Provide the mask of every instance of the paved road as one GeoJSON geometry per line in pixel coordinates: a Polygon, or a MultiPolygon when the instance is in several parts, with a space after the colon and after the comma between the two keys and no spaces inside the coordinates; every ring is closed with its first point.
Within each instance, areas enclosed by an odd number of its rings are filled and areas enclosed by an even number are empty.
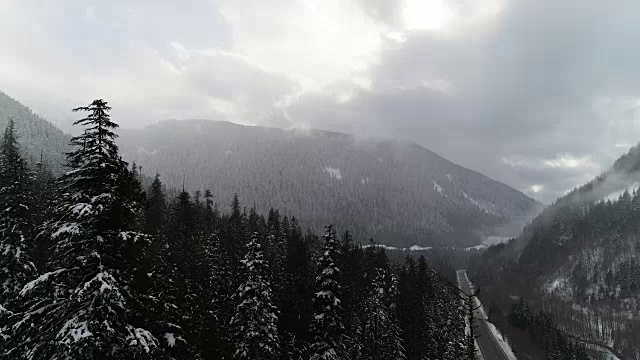
{"type": "MultiPolygon", "coordinates": [[[[477,342],[484,359],[485,360],[510,360],[502,348],[489,327],[482,311],[479,309],[474,312],[474,322],[477,326],[476,330],[477,336],[477,342]]],[[[457,273],[458,280],[463,291],[469,295],[471,292],[471,285],[466,275],[466,270],[459,270],[457,273]]]]}

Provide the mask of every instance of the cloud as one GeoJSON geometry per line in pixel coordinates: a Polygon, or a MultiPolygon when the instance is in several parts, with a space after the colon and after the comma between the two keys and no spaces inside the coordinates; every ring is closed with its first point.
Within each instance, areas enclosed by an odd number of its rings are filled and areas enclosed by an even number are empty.
{"type": "Polygon", "coordinates": [[[546,168],[559,169],[600,169],[600,167],[597,163],[593,162],[590,156],[576,157],[570,154],[561,154],[551,159],[536,159],[518,156],[508,157],[504,157],[501,159],[501,163],[512,167],[525,167],[533,169],[542,169],[546,168]]]}
{"type": "Polygon", "coordinates": [[[230,0],[221,2],[220,12],[232,29],[233,50],[244,55],[265,66],[288,74],[299,81],[304,90],[315,90],[338,81],[367,77],[370,69],[378,60],[378,55],[383,43],[383,34],[387,31],[387,27],[366,14],[365,10],[354,1],[329,0],[321,2],[310,1],[282,0],[267,2],[258,2],[246,0],[230,0]]]}
{"type": "Polygon", "coordinates": [[[423,144],[457,163],[475,169],[525,191],[533,184],[544,186],[531,195],[548,203],[567,190],[587,181],[611,164],[625,149],[620,146],[637,143],[640,133],[638,106],[640,91],[640,70],[630,66],[640,53],[629,47],[633,34],[639,30],[636,16],[639,5],[630,1],[619,7],[612,7],[604,1],[588,1],[581,5],[543,0],[538,2],[495,2],[484,11],[468,3],[458,7],[451,5],[455,12],[448,31],[410,31],[402,29],[402,41],[384,47],[378,64],[372,68],[370,90],[356,91],[348,102],[335,102],[329,94],[312,94],[300,97],[288,113],[293,122],[348,131],[365,131],[405,138],[423,144]],[[447,84],[439,87],[432,84],[447,84]]]}
{"type": "Polygon", "coordinates": [[[0,0],[0,60],[2,89],[62,124],[73,116],[67,110],[99,96],[109,100],[124,127],[141,126],[166,118],[214,118],[246,123],[335,130],[375,136],[389,136],[417,142],[462,165],[478,170],[546,202],[598,174],[640,137],[640,52],[634,46],[640,26],[640,2],[628,0],[613,5],[603,0],[572,1],[436,0],[329,0],[321,2],[302,0],[251,1],[247,0],[135,1],[115,0],[106,5],[75,0],[0,0]]]}
{"type": "Polygon", "coordinates": [[[542,185],[536,184],[529,186],[529,190],[534,193],[538,193],[544,189],[544,186],[542,185]]]}
{"type": "Polygon", "coordinates": [[[86,8],[86,20],[90,23],[94,24],[98,22],[95,11],[95,7],[91,5],[86,8]]]}
{"type": "Polygon", "coordinates": [[[453,19],[454,14],[449,4],[444,0],[406,0],[402,12],[402,18],[404,26],[408,30],[436,30],[446,28],[453,19]]]}
{"type": "Polygon", "coordinates": [[[543,164],[546,166],[554,168],[599,168],[598,164],[594,163],[588,156],[577,158],[567,154],[565,154],[549,160],[545,160],[543,164]]]}

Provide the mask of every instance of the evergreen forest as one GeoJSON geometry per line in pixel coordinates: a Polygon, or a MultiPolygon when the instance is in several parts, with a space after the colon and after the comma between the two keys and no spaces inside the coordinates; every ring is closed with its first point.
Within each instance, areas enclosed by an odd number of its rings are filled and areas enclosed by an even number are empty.
{"type": "Polygon", "coordinates": [[[381,247],[363,246],[345,229],[338,230],[328,223],[322,235],[303,229],[294,214],[281,214],[276,208],[263,215],[239,202],[242,194],[234,194],[232,204],[218,203],[210,190],[193,192],[165,187],[160,173],[151,178],[123,160],[116,143],[118,125],[110,118],[110,108],[104,100],[96,100],[87,106],[76,108],[78,133],[71,141],[63,173],[48,163],[29,159],[25,153],[13,118],[4,130],[0,150],[0,359],[60,360],[67,359],[311,359],[372,359],[425,359],[456,360],[476,357],[465,329],[465,305],[452,283],[455,272],[436,272],[423,257],[392,261],[381,247]]]}

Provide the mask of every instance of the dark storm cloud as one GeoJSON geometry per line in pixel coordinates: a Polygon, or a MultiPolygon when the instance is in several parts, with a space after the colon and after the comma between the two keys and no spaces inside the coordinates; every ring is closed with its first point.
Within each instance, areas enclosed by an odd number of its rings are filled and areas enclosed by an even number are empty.
{"type": "Polygon", "coordinates": [[[495,21],[483,27],[470,28],[461,35],[446,35],[430,32],[408,34],[406,43],[390,47],[383,53],[380,65],[374,68],[371,90],[357,90],[351,102],[330,105],[330,100],[317,95],[305,97],[289,113],[308,117],[313,125],[337,127],[350,131],[390,134],[413,140],[460,164],[480,171],[522,190],[546,203],[603,170],[626,149],[615,144],[636,144],[640,134],[634,102],[640,99],[640,52],[637,46],[640,35],[640,2],[632,1],[611,3],[602,1],[537,1],[509,1],[495,21]],[[509,160],[514,158],[529,159],[518,163],[509,160]]]}

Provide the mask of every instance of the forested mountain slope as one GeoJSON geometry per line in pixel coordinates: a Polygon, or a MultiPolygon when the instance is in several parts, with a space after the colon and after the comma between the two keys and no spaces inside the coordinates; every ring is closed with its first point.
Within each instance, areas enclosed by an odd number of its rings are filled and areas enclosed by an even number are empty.
{"type": "Polygon", "coordinates": [[[273,128],[242,126],[230,123],[202,120],[166,121],[143,129],[122,131],[119,143],[127,160],[137,162],[145,173],[161,173],[165,182],[173,187],[195,189],[211,188],[215,198],[227,203],[234,192],[240,194],[241,198],[261,211],[276,207],[287,213],[299,214],[305,225],[318,230],[328,222],[354,229],[355,236],[362,241],[372,236],[380,242],[396,245],[476,245],[482,236],[514,234],[512,228],[496,230],[508,224],[523,224],[527,216],[538,208],[538,204],[520,192],[471,170],[459,166],[416,144],[357,139],[350,135],[321,131],[288,131],[273,128]]]}
{"type": "Polygon", "coordinates": [[[184,190],[174,197],[167,194],[158,176],[148,188],[143,188],[136,168],[123,160],[115,141],[118,125],[108,116],[111,109],[104,100],[95,100],[89,106],[77,108],[85,117],[75,123],[82,126],[79,136],[73,137],[65,166],[70,170],[55,179],[40,162],[30,167],[22,157],[13,119],[3,131],[0,146],[0,270],[0,360],[68,359],[81,360],[220,360],[224,359],[245,360],[346,359],[361,360],[476,359],[472,335],[465,332],[465,323],[474,309],[471,299],[464,304],[451,280],[456,274],[448,265],[439,273],[422,258],[408,257],[403,263],[391,262],[382,248],[356,245],[348,231],[339,232],[329,223],[322,236],[303,231],[295,217],[281,216],[277,209],[259,215],[253,207],[245,211],[237,198],[219,210],[210,191],[193,194],[184,190]]]}
{"type": "MultiPolygon", "coordinates": [[[[220,204],[229,203],[233,193],[238,193],[242,200],[264,213],[274,206],[289,214],[300,214],[304,226],[320,232],[326,223],[332,222],[341,227],[354,229],[354,235],[362,242],[373,236],[376,241],[399,246],[424,245],[451,245],[464,247],[477,244],[483,236],[511,236],[537,208],[539,204],[518,191],[475,172],[456,165],[418,145],[387,141],[357,140],[351,135],[321,131],[288,131],[271,128],[242,126],[226,122],[191,120],[187,121],[167,121],[139,130],[122,130],[118,140],[126,160],[135,161],[147,176],[159,172],[168,186],[179,189],[202,190],[209,187],[220,204]]],[[[61,172],[70,137],[11,97],[0,92],[0,128],[5,128],[10,118],[14,120],[22,151],[30,162],[39,161],[41,154],[47,167],[57,173],[61,172]]]]}
{"type": "Polygon", "coordinates": [[[607,343],[631,358],[640,357],[640,344],[636,341],[640,336],[640,193],[637,188],[640,183],[640,147],[636,146],[615,162],[611,169],[563,197],[545,210],[525,228],[523,235],[508,244],[489,249],[475,264],[478,281],[485,286],[496,287],[536,299],[538,305],[547,307],[574,335],[607,343]]]}
{"type": "Polygon", "coordinates": [[[64,154],[68,149],[68,144],[71,137],[64,133],[52,124],[31,111],[30,109],[9,96],[0,91],[0,129],[5,129],[10,119],[14,119],[16,128],[16,132],[21,145],[21,149],[25,154],[27,160],[32,162],[39,161],[41,156],[46,164],[54,170],[60,170],[65,161],[64,154]]]}

